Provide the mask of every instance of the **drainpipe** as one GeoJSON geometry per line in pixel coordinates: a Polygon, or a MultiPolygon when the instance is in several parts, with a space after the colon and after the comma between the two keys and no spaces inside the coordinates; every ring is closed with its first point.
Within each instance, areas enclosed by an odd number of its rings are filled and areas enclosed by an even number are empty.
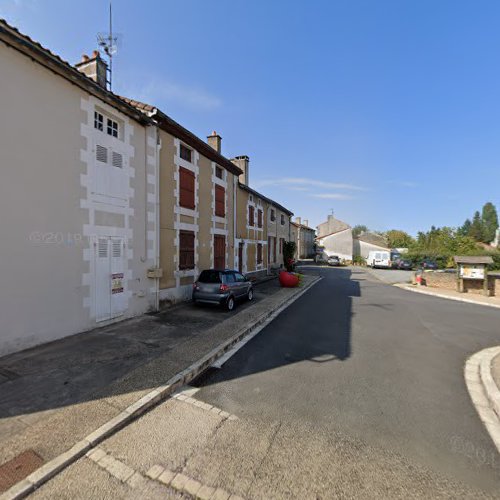
{"type": "MultiPolygon", "coordinates": [[[[161,235],[160,230],[160,161],[160,153],[162,145],[158,127],[155,127],[156,133],[156,141],[155,176],[156,181],[155,198],[155,231],[156,235],[155,240],[155,268],[160,269],[160,239],[161,235]]],[[[156,295],[155,300],[155,310],[159,312],[160,292],[159,294],[160,278],[155,278],[155,291],[156,295]]]]}
{"type": "MultiPolygon", "coordinates": [[[[236,246],[237,216],[236,218],[237,212],[237,183],[238,177],[235,175],[233,175],[233,266],[236,261],[237,250],[236,246]]],[[[241,264],[241,269],[243,273],[243,267],[241,264]]]]}

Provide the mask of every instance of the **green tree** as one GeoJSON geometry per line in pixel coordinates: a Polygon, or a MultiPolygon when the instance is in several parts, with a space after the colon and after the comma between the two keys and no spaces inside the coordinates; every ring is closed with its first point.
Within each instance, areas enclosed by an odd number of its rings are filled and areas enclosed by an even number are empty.
{"type": "Polygon", "coordinates": [[[490,243],[494,240],[496,231],[499,226],[497,212],[495,206],[490,202],[488,202],[483,206],[481,219],[482,225],[482,242],[490,243]]]}
{"type": "Polygon", "coordinates": [[[463,225],[458,229],[458,233],[463,236],[469,236],[470,234],[471,227],[472,223],[470,219],[466,219],[463,225]]]}
{"type": "Polygon", "coordinates": [[[407,248],[411,246],[414,242],[413,238],[407,233],[401,230],[394,230],[386,231],[385,236],[390,248],[407,248]]]}
{"type": "Polygon", "coordinates": [[[356,237],[363,233],[368,231],[368,230],[367,226],[363,225],[355,225],[352,230],[352,236],[355,237],[356,237]]]}
{"type": "Polygon", "coordinates": [[[473,218],[470,229],[469,234],[474,240],[479,242],[484,240],[483,239],[483,225],[481,217],[479,211],[476,211],[473,218]]]}

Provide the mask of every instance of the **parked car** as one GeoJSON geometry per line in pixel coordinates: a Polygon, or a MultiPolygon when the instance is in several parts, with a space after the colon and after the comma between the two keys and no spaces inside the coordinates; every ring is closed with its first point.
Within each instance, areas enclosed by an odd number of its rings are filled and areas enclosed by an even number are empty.
{"type": "Polygon", "coordinates": [[[338,256],[334,255],[333,256],[329,256],[327,260],[327,264],[331,266],[339,266],[340,264],[340,260],[338,256]]]}
{"type": "Polygon", "coordinates": [[[192,298],[194,303],[208,303],[221,305],[231,312],[234,308],[237,300],[246,299],[250,301],[253,299],[253,285],[245,276],[236,271],[230,270],[221,270],[211,269],[202,271],[198,279],[193,285],[193,291],[192,298]]]}
{"type": "Polygon", "coordinates": [[[411,260],[405,259],[400,259],[397,263],[397,269],[404,270],[412,270],[413,265],[411,260]]]}
{"type": "Polygon", "coordinates": [[[433,270],[437,270],[438,268],[438,266],[436,262],[430,259],[425,259],[420,263],[420,267],[424,269],[433,270]]]}

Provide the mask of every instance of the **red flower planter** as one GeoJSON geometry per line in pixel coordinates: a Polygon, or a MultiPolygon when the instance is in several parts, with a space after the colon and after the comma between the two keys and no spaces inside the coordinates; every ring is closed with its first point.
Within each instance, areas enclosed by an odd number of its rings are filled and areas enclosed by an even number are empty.
{"type": "Polygon", "coordinates": [[[281,271],[279,274],[279,281],[281,286],[284,287],[297,287],[299,283],[299,278],[295,275],[285,271],[281,271]]]}

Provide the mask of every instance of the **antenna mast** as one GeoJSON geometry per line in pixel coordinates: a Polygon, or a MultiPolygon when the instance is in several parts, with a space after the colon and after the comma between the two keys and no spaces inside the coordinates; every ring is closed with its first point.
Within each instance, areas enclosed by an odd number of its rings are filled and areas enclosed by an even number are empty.
{"type": "Polygon", "coordinates": [[[112,90],[112,65],[113,55],[117,53],[117,48],[118,36],[113,36],[112,25],[112,1],[110,0],[109,5],[109,33],[99,33],[97,36],[98,45],[102,48],[104,52],[108,57],[109,65],[108,63],[109,79],[108,81],[109,85],[109,90],[112,90]]]}

